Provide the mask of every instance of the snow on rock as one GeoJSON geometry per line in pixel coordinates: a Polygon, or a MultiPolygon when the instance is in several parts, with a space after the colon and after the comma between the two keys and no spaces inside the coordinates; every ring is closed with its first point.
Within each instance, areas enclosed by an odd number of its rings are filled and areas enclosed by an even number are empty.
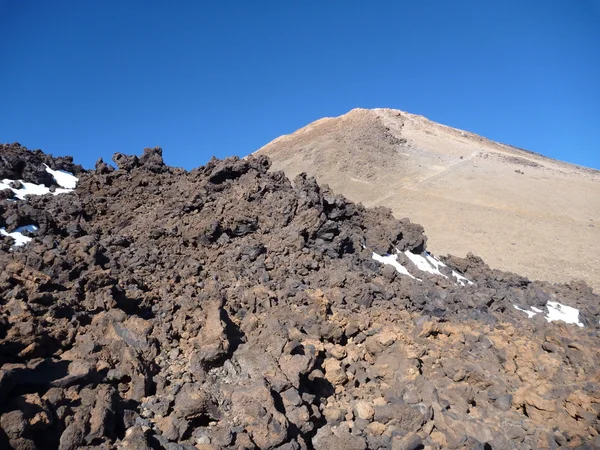
{"type": "Polygon", "coordinates": [[[419,270],[448,278],[440,272],[437,267],[428,262],[426,258],[421,255],[415,254],[407,250],[404,253],[417,267],[419,270]]]}
{"type": "MultiPolygon", "coordinates": [[[[447,278],[449,278],[440,271],[440,267],[448,267],[444,263],[440,261],[427,252],[425,252],[420,256],[409,251],[405,251],[404,254],[416,265],[419,270],[447,278]]],[[[452,269],[452,275],[460,285],[473,284],[472,282],[452,269]]]]}
{"type": "MultiPolygon", "coordinates": [[[[550,301],[545,305],[549,312],[544,318],[549,322],[558,321],[562,321],[568,324],[575,324],[580,327],[584,327],[584,324],[579,321],[579,310],[575,308],[552,301],[550,301]]],[[[543,310],[533,306],[528,310],[522,308],[513,304],[514,308],[527,314],[528,318],[532,318],[539,313],[543,313],[543,310]]]]}
{"type": "Polygon", "coordinates": [[[0,228],[0,234],[12,237],[15,241],[12,247],[18,247],[24,245],[28,242],[32,240],[32,238],[24,235],[23,232],[24,231],[34,232],[38,230],[38,227],[34,225],[23,226],[18,228],[14,231],[10,233],[4,228],[0,228]]]}
{"type": "Polygon", "coordinates": [[[72,174],[68,172],[59,170],[52,170],[49,166],[45,165],[45,170],[53,176],[59,186],[63,188],[71,190],[75,188],[79,179],[72,174]]]}
{"type": "Polygon", "coordinates": [[[527,314],[528,318],[531,318],[535,316],[537,312],[524,309],[516,305],[512,305],[514,306],[514,308],[527,314]]]}
{"type": "MultiPolygon", "coordinates": [[[[79,179],[69,172],[58,170],[54,170],[45,164],[45,170],[53,176],[60,188],[56,188],[53,192],[46,186],[19,180],[4,179],[0,181],[0,190],[8,189],[12,190],[16,198],[24,201],[28,195],[44,195],[50,193],[54,195],[71,192],[76,186],[79,179]],[[15,181],[19,182],[21,187],[17,188],[10,186],[15,181]]],[[[12,237],[15,241],[12,248],[22,246],[33,239],[23,234],[23,231],[35,232],[39,228],[35,225],[27,225],[17,228],[15,231],[8,233],[5,228],[0,228],[0,234],[12,237]]]]}
{"type": "Polygon", "coordinates": [[[39,185],[32,183],[26,182],[22,180],[17,180],[22,186],[21,188],[17,189],[10,186],[10,183],[14,181],[9,179],[3,179],[0,183],[0,190],[5,189],[10,189],[14,192],[15,196],[19,199],[24,200],[27,195],[44,195],[50,192],[49,188],[43,185],[39,185]]]}
{"type": "Polygon", "coordinates": [[[78,181],[78,178],[68,172],[50,169],[46,164],[44,169],[51,174],[55,179],[60,188],[56,188],[53,193],[47,186],[26,182],[22,180],[17,180],[22,186],[22,187],[18,189],[11,187],[10,183],[16,180],[3,179],[0,183],[0,190],[7,189],[11,189],[19,200],[25,200],[25,197],[29,195],[44,195],[50,193],[54,195],[71,192],[75,188],[78,181]]]}
{"type": "MultiPolygon", "coordinates": [[[[447,265],[437,259],[427,252],[425,252],[425,257],[429,263],[431,263],[440,274],[439,269],[441,267],[447,267],[447,265]]],[[[456,271],[452,270],[452,277],[456,278],[457,282],[463,286],[467,284],[471,285],[474,283],[465,277],[461,275],[456,271]]],[[[446,276],[443,273],[442,276],[446,276]]]]}
{"type": "Polygon", "coordinates": [[[397,255],[391,255],[381,256],[374,252],[372,256],[372,259],[384,264],[390,265],[396,268],[397,271],[401,274],[409,276],[410,278],[417,279],[408,272],[408,270],[397,261],[397,255]]]}
{"type": "Polygon", "coordinates": [[[546,306],[548,309],[548,314],[545,319],[549,322],[556,321],[562,321],[569,324],[575,324],[580,327],[584,327],[583,323],[579,322],[579,310],[575,308],[569,306],[563,305],[557,302],[549,301],[546,306]]]}
{"type": "MultiPolygon", "coordinates": [[[[447,267],[446,265],[427,252],[425,252],[421,255],[416,254],[406,250],[404,253],[415,265],[419,270],[446,278],[449,278],[440,271],[440,267],[447,267]]],[[[403,266],[398,262],[397,257],[400,253],[397,249],[397,254],[383,256],[373,253],[372,258],[381,263],[391,265],[402,275],[406,275],[414,279],[421,280],[410,274],[407,268],[403,266]]],[[[452,271],[452,274],[460,285],[473,284],[471,281],[454,271],[452,271]]]]}

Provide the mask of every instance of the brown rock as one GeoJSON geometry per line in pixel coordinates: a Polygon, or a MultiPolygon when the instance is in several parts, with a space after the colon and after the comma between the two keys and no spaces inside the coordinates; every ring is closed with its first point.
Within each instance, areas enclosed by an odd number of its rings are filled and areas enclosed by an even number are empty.
{"type": "Polygon", "coordinates": [[[375,412],[372,405],[369,403],[364,401],[360,401],[355,404],[354,409],[356,416],[362,419],[367,420],[372,420],[374,416],[375,412]]]}
{"type": "Polygon", "coordinates": [[[339,385],[343,385],[347,380],[347,376],[345,371],[342,367],[340,362],[334,358],[329,358],[324,361],[323,366],[325,370],[325,377],[329,382],[335,386],[339,385]]]}

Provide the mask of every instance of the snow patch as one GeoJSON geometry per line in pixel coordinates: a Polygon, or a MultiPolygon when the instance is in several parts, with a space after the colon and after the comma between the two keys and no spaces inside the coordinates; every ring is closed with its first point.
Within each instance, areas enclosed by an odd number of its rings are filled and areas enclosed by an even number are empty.
{"type": "Polygon", "coordinates": [[[531,311],[529,311],[520,307],[516,305],[512,305],[514,306],[514,308],[527,314],[528,318],[531,318],[535,316],[537,312],[531,311]]]}
{"type": "Polygon", "coordinates": [[[29,195],[45,195],[51,193],[54,195],[71,192],[74,189],[66,188],[56,188],[54,192],[51,192],[49,188],[43,185],[39,185],[32,183],[26,182],[22,180],[16,180],[21,183],[23,187],[19,189],[15,189],[8,184],[14,180],[4,179],[0,183],[0,190],[5,189],[11,189],[17,198],[21,200],[25,200],[25,197],[29,195]]]}
{"type": "Polygon", "coordinates": [[[27,195],[44,195],[51,193],[54,195],[71,192],[76,186],[78,179],[74,175],[64,171],[50,169],[46,164],[44,169],[51,174],[60,187],[51,192],[49,187],[42,185],[26,182],[22,180],[17,180],[23,187],[19,189],[16,189],[10,186],[10,183],[16,180],[4,179],[0,182],[0,190],[7,189],[11,189],[17,198],[24,201],[27,195]]]}
{"type": "Polygon", "coordinates": [[[45,165],[45,170],[53,176],[58,185],[62,188],[73,190],[76,186],[79,179],[69,172],[59,170],[52,170],[49,166],[45,165]]]}
{"type": "MultiPolygon", "coordinates": [[[[54,170],[44,164],[46,171],[52,175],[56,182],[60,187],[51,192],[49,188],[44,185],[40,185],[19,180],[2,179],[0,182],[0,190],[8,189],[12,190],[15,196],[21,200],[25,200],[28,195],[45,195],[50,193],[54,195],[71,192],[76,186],[79,179],[69,172],[58,170],[54,170]],[[22,186],[18,189],[11,186],[13,181],[18,181],[22,186]]],[[[0,234],[6,236],[12,237],[15,241],[12,248],[22,246],[33,239],[23,234],[23,231],[34,232],[40,229],[35,225],[27,225],[18,228],[14,231],[10,233],[4,228],[0,228],[0,234]]]]}
{"type": "Polygon", "coordinates": [[[430,264],[426,258],[421,255],[415,254],[407,250],[404,253],[417,267],[420,270],[429,273],[441,276],[447,279],[447,277],[438,270],[437,265],[430,264]]]}
{"type": "Polygon", "coordinates": [[[393,266],[400,274],[406,275],[411,278],[416,279],[415,277],[408,272],[408,270],[397,261],[397,255],[390,255],[382,256],[374,252],[372,253],[372,259],[381,263],[393,266]]]}
{"type": "MultiPolygon", "coordinates": [[[[446,265],[427,252],[425,252],[421,255],[415,254],[407,250],[403,254],[411,260],[419,270],[446,278],[449,278],[440,271],[440,267],[447,267],[446,265]]],[[[421,282],[422,280],[412,275],[407,268],[400,264],[397,259],[401,252],[396,249],[396,254],[383,256],[373,253],[372,258],[377,261],[384,264],[393,265],[400,274],[408,276],[421,282]]],[[[452,274],[460,285],[473,284],[471,281],[452,270],[452,274]]]]}
{"type": "MultiPolygon", "coordinates": [[[[557,302],[550,301],[545,305],[549,312],[544,318],[549,322],[558,321],[562,321],[568,324],[575,324],[580,327],[584,327],[584,324],[579,321],[579,311],[575,308],[561,304],[557,302]]],[[[532,318],[539,313],[543,313],[543,310],[533,306],[528,310],[522,308],[513,304],[514,308],[527,314],[528,318],[532,318]]]]}
{"type": "MultiPolygon", "coordinates": [[[[440,267],[447,267],[447,265],[437,259],[427,252],[425,252],[425,257],[429,263],[435,267],[438,272],[440,267]]],[[[457,281],[457,282],[463,286],[467,284],[472,285],[474,283],[458,273],[452,269],[452,275],[457,281]]],[[[443,273],[442,276],[446,276],[443,273]]]]}
{"type": "Polygon", "coordinates": [[[584,327],[583,323],[579,322],[579,311],[575,308],[569,306],[563,305],[557,302],[549,301],[546,306],[548,310],[548,314],[545,319],[549,322],[556,321],[562,321],[569,324],[575,324],[580,327],[584,327]]]}
{"type": "MultiPolygon", "coordinates": [[[[437,259],[427,252],[424,252],[423,255],[418,255],[406,250],[405,255],[416,265],[419,270],[423,271],[446,278],[449,278],[441,272],[439,268],[447,267],[447,265],[437,259]]],[[[473,284],[470,280],[453,270],[452,271],[452,275],[460,285],[473,284]]]]}
{"type": "Polygon", "coordinates": [[[50,192],[49,188],[43,185],[39,185],[32,183],[26,182],[22,180],[16,180],[22,184],[22,188],[16,189],[10,186],[10,183],[14,180],[7,179],[3,179],[0,183],[0,189],[11,189],[17,198],[24,200],[27,195],[44,195],[50,192]]]}
{"type": "Polygon", "coordinates": [[[34,225],[27,225],[18,228],[14,231],[10,233],[4,228],[0,228],[0,234],[12,237],[15,241],[12,247],[18,247],[24,245],[28,242],[32,240],[32,238],[24,235],[22,231],[36,232],[39,228],[34,225]]]}

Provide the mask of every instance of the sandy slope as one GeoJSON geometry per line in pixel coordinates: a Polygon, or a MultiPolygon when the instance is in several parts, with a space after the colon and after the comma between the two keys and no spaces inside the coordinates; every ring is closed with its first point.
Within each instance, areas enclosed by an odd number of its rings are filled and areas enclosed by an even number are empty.
{"type": "Polygon", "coordinates": [[[451,253],[462,256],[471,251],[483,257],[491,266],[523,274],[531,278],[565,282],[581,278],[600,291],[600,172],[550,159],[469,133],[432,122],[423,117],[388,109],[355,109],[340,117],[321,119],[291,134],[276,139],[257,151],[272,157],[274,170],[284,170],[290,178],[301,172],[306,172],[353,200],[369,206],[384,205],[390,207],[398,218],[405,217],[424,225],[429,238],[428,247],[435,254],[451,253]]]}

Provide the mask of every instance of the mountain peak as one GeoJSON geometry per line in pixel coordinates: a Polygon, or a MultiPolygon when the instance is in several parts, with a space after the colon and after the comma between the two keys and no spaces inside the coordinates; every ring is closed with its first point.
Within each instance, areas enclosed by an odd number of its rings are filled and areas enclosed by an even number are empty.
{"type": "Polygon", "coordinates": [[[596,228],[600,224],[600,172],[548,158],[539,154],[487,139],[474,133],[440,124],[419,115],[388,108],[363,109],[356,108],[339,117],[320,119],[292,133],[273,140],[255,153],[269,155],[275,170],[282,170],[291,178],[303,171],[351,199],[369,206],[388,206],[397,217],[411,217],[425,226],[435,252],[461,254],[474,250],[494,266],[540,279],[565,281],[580,277],[600,289],[600,271],[598,263],[591,268],[581,256],[592,249],[600,255],[600,246],[596,228]]]}

